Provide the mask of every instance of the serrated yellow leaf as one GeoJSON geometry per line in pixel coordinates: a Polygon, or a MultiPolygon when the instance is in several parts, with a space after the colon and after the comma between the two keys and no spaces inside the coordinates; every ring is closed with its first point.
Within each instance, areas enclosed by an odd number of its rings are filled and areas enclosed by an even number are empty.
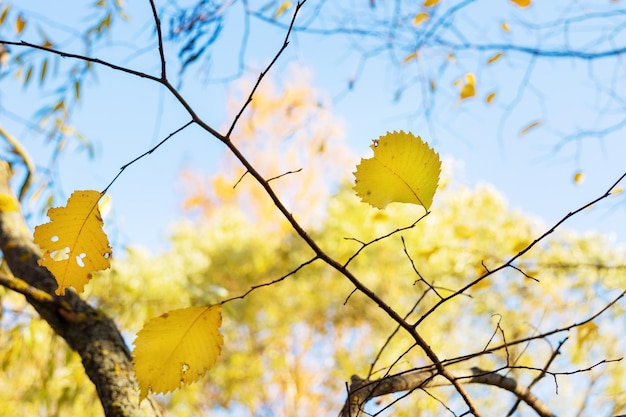
{"type": "Polygon", "coordinates": [[[417,26],[423,23],[428,20],[429,16],[429,14],[425,12],[420,12],[422,13],[418,13],[413,19],[413,23],[416,27],[417,26]]]}
{"type": "Polygon", "coordinates": [[[425,0],[423,4],[423,7],[428,8],[428,7],[432,7],[439,3],[439,0],[425,0]]]}
{"type": "Polygon", "coordinates": [[[575,184],[580,185],[584,179],[584,175],[583,173],[579,171],[580,172],[576,172],[573,178],[575,184]]]}
{"type": "Polygon", "coordinates": [[[522,8],[525,8],[531,5],[531,0],[509,0],[518,6],[522,8]]]}
{"type": "Polygon", "coordinates": [[[492,64],[502,57],[505,54],[501,53],[496,53],[496,54],[489,58],[487,62],[488,64],[492,64]]]}
{"type": "Polygon", "coordinates": [[[171,311],[148,321],[137,335],[133,352],[133,365],[140,387],[140,401],[147,397],[149,391],[155,393],[165,393],[173,390],[182,385],[192,383],[200,379],[215,362],[220,354],[223,343],[223,337],[219,330],[222,322],[220,304],[211,306],[193,307],[171,311]]]}
{"type": "Polygon", "coordinates": [[[277,19],[279,17],[292,7],[292,2],[290,1],[284,1],[278,8],[275,12],[273,16],[273,19],[277,19]]]}
{"type": "Polygon", "coordinates": [[[486,99],[485,99],[487,104],[490,104],[493,100],[495,98],[496,94],[495,92],[492,92],[487,95],[486,99]]]}
{"type": "Polygon", "coordinates": [[[398,132],[394,131],[373,141],[371,148],[374,152],[374,156],[369,159],[362,159],[354,172],[355,180],[354,190],[362,201],[380,209],[392,202],[399,202],[417,204],[429,210],[437,187],[441,168],[441,162],[438,154],[432,149],[418,136],[402,131],[398,132]]]}
{"type": "Polygon", "coordinates": [[[21,16],[23,15],[19,15],[16,19],[15,24],[16,31],[18,35],[21,34],[24,29],[26,24],[26,20],[21,16]]]}
{"type": "Polygon", "coordinates": [[[48,209],[47,215],[52,221],[36,227],[34,233],[34,242],[39,245],[43,253],[38,263],[48,269],[54,276],[59,286],[56,291],[57,295],[64,295],[65,289],[71,286],[78,292],[82,292],[85,285],[91,277],[92,272],[109,268],[112,253],[106,235],[103,230],[103,223],[98,208],[98,202],[101,197],[100,192],[93,190],[75,191],[68,200],[66,207],[48,209]]]}
{"type": "Polygon", "coordinates": [[[526,134],[531,130],[539,126],[543,122],[539,121],[536,121],[531,123],[522,129],[521,128],[520,135],[521,136],[522,136],[526,134]]]}
{"type": "Polygon", "coordinates": [[[503,31],[508,33],[509,31],[510,33],[510,28],[508,24],[506,22],[502,22],[501,25],[501,27],[503,31]]]}

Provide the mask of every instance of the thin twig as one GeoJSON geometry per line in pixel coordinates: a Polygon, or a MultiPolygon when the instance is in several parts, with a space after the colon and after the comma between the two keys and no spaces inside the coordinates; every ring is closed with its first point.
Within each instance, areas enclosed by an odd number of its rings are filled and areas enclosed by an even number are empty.
{"type": "Polygon", "coordinates": [[[507,261],[498,267],[489,271],[466,285],[452,294],[437,302],[415,322],[413,326],[416,327],[439,307],[443,303],[462,294],[467,290],[483,280],[499,271],[512,266],[512,263],[524,255],[558,228],[566,221],[584,210],[605,199],[610,196],[613,190],[626,176],[626,171],[600,196],[564,216],[548,230],[507,261]]]}
{"type": "Polygon", "coordinates": [[[287,175],[288,175],[301,172],[303,169],[301,168],[296,170],[286,172],[277,176],[270,178],[265,181],[269,182],[278,179],[287,175]]]}
{"type": "Polygon", "coordinates": [[[171,133],[152,148],[122,166],[117,174],[110,182],[101,193],[103,196],[118,178],[128,167],[136,162],[141,159],[151,154],[167,141],[175,135],[194,123],[193,121],[189,121],[184,125],[171,133]]]}
{"type": "Polygon", "coordinates": [[[161,24],[159,16],[155,5],[154,0],[150,0],[150,3],[155,24],[155,30],[157,35],[158,43],[158,49],[160,58],[161,66],[161,80],[167,80],[166,71],[166,62],[164,52],[161,24]]]}
{"type": "Polygon", "coordinates": [[[228,299],[221,301],[220,304],[221,305],[234,301],[234,300],[243,299],[248,295],[254,291],[261,288],[271,286],[278,283],[295,274],[306,266],[319,259],[317,256],[301,264],[293,270],[274,280],[260,284],[252,286],[244,293],[238,296],[232,297],[228,299]]]}

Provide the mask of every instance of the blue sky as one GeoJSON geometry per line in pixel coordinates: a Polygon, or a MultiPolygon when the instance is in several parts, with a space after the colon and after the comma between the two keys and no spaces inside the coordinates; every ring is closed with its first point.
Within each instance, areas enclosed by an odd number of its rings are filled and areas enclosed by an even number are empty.
{"type": "MultiPolygon", "coordinates": [[[[608,81],[599,88],[613,87],[616,91],[599,91],[598,79],[620,80],[625,70],[609,58],[591,63],[569,59],[537,61],[532,69],[531,82],[517,101],[523,79],[528,70],[528,56],[512,53],[490,66],[484,65],[492,51],[479,56],[461,52],[445,72],[437,72],[442,59],[436,50],[424,51],[424,58],[399,67],[388,62],[392,54],[384,53],[369,60],[349,93],[344,94],[348,81],[359,69],[359,53],[342,38],[299,35],[295,38],[271,74],[279,79],[293,63],[311,69],[315,86],[335,99],[335,113],[344,120],[348,144],[358,155],[369,156],[370,141],[389,130],[409,130],[430,141],[440,153],[461,162],[464,168],[458,180],[470,184],[489,182],[501,191],[513,206],[545,220],[547,226],[605,191],[625,170],[626,141],[619,130],[600,139],[594,137],[557,148],[559,138],[574,130],[609,125],[620,118],[619,107],[606,97],[623,94],[621,83],[608,81]],[[424,102],[421,86],[407,82],[422,71],[440,75],[430,120],[423,116],[424,102]],[[469,71],[477,75],[477,98],[459,103],[453,82],[469,71]],[[535,119],[545,123],[522,137],[518,132],[535,119]],[[496,100],[488,107],[483,99],[491,91],[497,91],[496,100]],[[580,185],[573,184],[573,175],[580,170],[586,177],[580,185]],[[395,101],[396,92],[403,84],[401,99],[395,101]]],[[[59,189],[67,196],[75,189],[104,189],[122,166],[150,148],[190,119],[183,110],[158,84],[100,67],[96,79],[89,79],[72,122],[96,146],[94,159],[70,148],[59,158],[59,189]]],[[[181,214],[182,189],[179,174],[183,168],[211,174],[218,166],[224,147],[194,126],[171,139],[155,153],[130,166],[110,189],[115,219],[110,231],[113,243],[142,245],[158,251],[167,247],[167,235],[181,214]]],[[[188,68],[180,91],[208,123],[220,129],[226,124],[225,99],[230,84],[211,81],[237,73],[242,27],[235,14],[225,21],[225,30],[210,62],[188,68]]],[[[110,62],[158,75],[159,62],[152,31],[150,10],[147,2],[128,2],[129,23],[117,22],[112,35],[97,45],[95,55],[110,62]]],[[[472,3],[454,23],[471,39],[501,39],[500,21],[505,18],[512,28],[508,41],[526,45],[559,45],[559,34],[543,39],[525,37],[519,22],[524,18],[540,25],[554,12],[539,4],[523,11],[505,0],[472,3]]],[[[51,149],[42,139],[5,112],[29,117],[51,93],[48,87],[43,98],[35,83],[23,90],[10,75],[0,80],[0,122],[21,139],[39,164],[45,165],[51,149]]],[[[3,38],[38,42],[37,26],[60,34],[59,48],[80,53],[79,43],[60,28],[49,27],[51,21],[63,22],[66,27],[83,24],[93,11],[88,4],[82,10],[69,2],[32,1],[22,5],[25,16],[33,16],[23,35],[17,39],[8,26],[1,32],[3,38]]],[[[622,193],[571,220],[565,227],[613,234],[618,241],[626,244],[626,204],[622,193]]],[[[268,24],[253,24],[247,51],[247,74],[255,77],[279,49],[285,32],[268,24]]],[[[168,45],[169,74],[176,80],[178,68],[175,45],[168,45]]],[[[570,42],[585,45],[584,33],[572,35],[570,42]]],[[[589,33],[603,29],[593,24],[589,33]]]]}

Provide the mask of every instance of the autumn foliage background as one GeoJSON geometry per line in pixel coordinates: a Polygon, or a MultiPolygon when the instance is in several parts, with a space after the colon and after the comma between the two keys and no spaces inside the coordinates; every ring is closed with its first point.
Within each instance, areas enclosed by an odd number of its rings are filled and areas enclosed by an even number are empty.
{"type": "MultiPolygon", "coordinates": [[[[346,144],[343,122],[336,113],[334,100],[316,86],[310,71],[294,64],[288,70],[265,78],[232,133],[233,143],[261,173],[307,233],[339,263],[349,262],[351,272],[408,321],[420,320],[419,332],[442,360],[481,353],[471,360],[446,365],[453,373],[468,373],[470,367],[500,371],[525,386],[536,383],[532,391],[558,415],[616,415],[626,410],[623,366],[620,360],[626,347],[621,336],[624,320],[623,302],[614,302],[623,293],[626,250],[606,236],[573,232],[562,226],[522,256],[515,264],[473,285],[464,294],[442,304],[438,302],[524,250],[553,225],[508,205],[503,193],[488,184],[465,185],[460,162],[445,157],[437,194],[427,217],[419,206],[394,204],[381,211],[361,202],[353,190],[353,172],[367,146],[357,152],[346,144]],[[491,353],[488,349],[527,339],[491,353]],[[602,316],[586,321],[609,305],[602,316]],[[565,330],[543,336],[556,328],[565,330]]],[[[129,244],[115,248],[112,270],[97,274],[85,289],[84,299],[114,319],[129,346],[146,321],[173,309],[216,304],[234,298],[222,306],[224,345],[217,363],[201,381],[156,399],[167,415],[337,415],[346,399],[346,384],[352,374],[375,378],[419,369],[431,363],[411,338],[338,272],[318,261],[307,264],[315,255],[233,154],[220,147],[217,169],[211,175],[191,168],[180,170],[181,195],[175,197],[183,212],[172,224],[168,248],[157,253],[129,244]]],[[[21,294],[3,288],[0,369],[0,415],[8,415],[18,408],[26,415],[102,415],[102,407],[78,357],[30,307],[21,294]]],[[[464,409],[455,388],[444,384],[384,397],[367,405],[367,412],[397,415],[444,415],[449,409],[464,409]]],[[[73,100],[57,101],[44,110],[55,155],[67,155],[67,146],[91,150],[92,142],[75,131],[69,115],[84,99],[85,79],[62,80],[73,100]]],[[[52,170],[42,170],[21,207],[38,220],[47,206],[63,204],[52,170]]],[[[517,399],[498,388],[468,384],[470,395],[487,415],[506,415],[517,399]]],[[[256,71],[229,86],[220,132],[228,130],[256,82],[256,71]]],[[[481,74],[461,68],[447,93],[459,112],[475,95],[481,74]]],[[[16,63],[18,83],[48,82],[48,59],[38,66],[16,63]]],[[[6,8],[4,19],[18,35],[25,30],[29,16],[6,8]]],[[[113,241],[123,226],[112,200],[113,212],[104,218],[113,241]]],[[[412,26],[426,24],[438,2],[421,5],[427,15],[413,14],[412,26]]],[[[275,18],[288,17],[293,8],[276,2],[267,13],[275,18]]],[[[522,137],[542,125],[527,119],[518,131],[522,137]]],[[[120,18],[123,9],[116,3],[98,2],[117,12],[108,19],[120,18]]],[[[406,65],[419,60],[420,54],[405,54],[398,60],[406,65]]],[[[499,96],[482,90],[485,104],[497,103],[499,96]]],[[[133,165],[117,181],[134,181],[133,165]]],[[[108,31],[110,24],[103,18],[93,33],[108,31]]],[[[505,58],[494,53],[485,58],[489,66],[505,58]]],[[[362,140],[368,145],[382,132],[371,132],[362,140]]],[[[621,201],[618,187],[606,200],[621,201]]],[[[521,403],[519,415],[534,415],[521,403]]],[[[616,177],[595,193],[600,197],[616,177]]],[[[579,183],[582,178],[569,172],[566,176],[579,183]]],[[[124,153],[124,164],[138,155],[124,153]]],[[[440,86],[434,82],[425,86],[435,91],[440,86]]],[[[575,208],[563,206],[563,216],[575,208]]],[[[451,56],[442,60],[453,66],[451,56]]],[[[17,164],[18,176],[25,168],[17,164]]]]}

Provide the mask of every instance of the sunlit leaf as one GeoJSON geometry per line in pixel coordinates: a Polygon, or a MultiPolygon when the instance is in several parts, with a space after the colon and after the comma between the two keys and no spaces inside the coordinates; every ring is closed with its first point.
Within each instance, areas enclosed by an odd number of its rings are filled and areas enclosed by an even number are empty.
{"type": "Polygon", "coordinates": [[[276,19],[282,15],[293,6],[291,1],[284,1],[277,9],[273,15],[273,19],[276,19]]]}
{"type": "Polygon", "coordinates": [[[520,135],[521,136],[522,136],[526,134],[531,130],[541,125],[542,122],[540,121],[534,121],[522,129],[521,128],[520,135]]]}
{"type": "Polygon", "coordinates": [[[621,187],[616,187],[612,192],[611,194],[619,194],[623,192],[623,188],[621,187]]]}
{"type": "Polygon", "coordinates": [[[379,138],[370,146],[375,155],[369,159],[362,159],[355,172],[355,191],[362,201],[380,209],[392,202],[399,202],[417,204],[429,210],[437,187],[441,168],[441,162],[438,154],[432,149],[418,136],[402,131],[395,131],[379,138]]]}
{"type": "Polygon", "coordinates": [[[475,86],[475,78],[473,74],[469,73],[465,75],[466,81],[466,82],[462,87],[459,96],[461,100],[465,100],[465,99],[473,97],[476,95],[475,86]]]}
{"type": "Polygon", "coordinates": [[[54,276],[59,286],[55,292],[59,295],[64,295],[65,289],[71,286],[79,292],[83,291],[85,285],[92,276],[92,272],[106,269],[110,267],[111,250],[106,235],[103,230],[103,223],[98,209],[98,205],[101,195],[98,191],[88,190],[84,191],[75,191],[68,200],[66,207],[51,208],[47,214],[51,222],[35,227],[34,240],[40,247],[43,253],[39,264],[46,267],[54,276]]]}
{"type": "Polygon", "coordinates": [[[425,12],[420,12],[422,13],[418,13],[413,19],[413,24],[417,26],[423,23],[428,20],[429,16],[429,14],[425,12]]]}
{"type": "Polygon", "coordinates": [[[506,22],[502,22],[501,25],[502,30],[505,32],[510,32],[510,28],[508,24],[506,22]]]}
{"type": "Polygon", "coordinates": [[[573,178],[575,184],[579,185],[583,182],[584,178],[584,174],[582,172],[578,171],[579,172],[576,172],[573,178]]]}
{"type": "Polygon", "coordinates": [[[0,194],[0,212],[4,213],[11,212],[20,212],[20,205],[16,198],[9,194],[0,194]]]}
{"type": "Polygon", "coordinates": [[[40,75],[40,83],[41,85],[44,81],[46,75],[48,63],[48,59],[44,59],[43,61],[41,70],[40,75]]]}
{"type": "Polygon", "coordinates": [[[418,53],[417,51],[408,55],[403,59],[402,63],[405,64],[417,58],[418,57],[418,53]]]}
{"type": "Polygon", "coordinates": [[[29,82],[31,78],[33,72],[33,68],[34,67],[30,66],[27,71],[25,75],[24,82],[24,86],[26,86],[29,82]]]}
{"type": "Polygon", "coordinates": [[[221,352],[223,337],[219,330],[222,322],[220,304],[211,306],[193,307],[171,311],[148,321],[137,335],[133,352],[133,365],[140,387],[140,399],[143,400],[149,392],[158,393],[165,393],[178,388],[183,385],[192,383],[203,377],[206,372],[216,361],[221,352]]]}
{"type": "Polygon", "coordinates": [[[474,85],[470,84],[465,84],[461,90],[459,97],[462,100],[473,97],[476,95],[475,89],[474,85]]]}
{"type": "Polygon", "coordinates": [[[493,101],[496,95],[496,93],[494,92],[492,92],[488,94],[485,100],[486,100],[486,103],[489,104],[493,101]]]}
{"type": "Polygon", "coordinates": [[[22,33],[24,29],[26,24],[26,20],[21,16],[23,15],[19,15],[16,19],[15,26],[16,31],[18,35],[22,33]]]}
{"type": "Polygon", "coordinates": [[[42,29],[39,29],[40,36],[42,37],[43,41],[41,44],[42,47],[47,48],[51,48],[55,45],[54,44],[45,33],[42,29]]]}
{"type": "Polygon", "coordinates": [[[574,352],[572,356],[572,361],[575,363],[579,363],[584,360],[583,353],[588,352],[588,346],[598,334],[598,327],[592,320],[576,328],[576,344],[574,352]]]}
{"type": "Polygon", "coordinates": [[[0,25],[4,24],[7,15],[10,9],[10,5],[7,4],[3,9],[0,15],[0,25]]]}
{"type": "Polygon", "coordinates": [[[509,0],[518,6],[522,8],[525,8],[531,5],[531,0],[509,0]]]}
{"type": "Polygon", "coordinates": [[[487,62],[488,64],[492,64],[502,57],[505,54],[501,53],[498,53],[489,58],[487,62]]]}
{"type": "Polygon", "coordinates": [[[425,0],[423,4],[423,7],[427,7],[426,8],[435,6],[436,5],[439,3],[439,0],[425,0]]]}

